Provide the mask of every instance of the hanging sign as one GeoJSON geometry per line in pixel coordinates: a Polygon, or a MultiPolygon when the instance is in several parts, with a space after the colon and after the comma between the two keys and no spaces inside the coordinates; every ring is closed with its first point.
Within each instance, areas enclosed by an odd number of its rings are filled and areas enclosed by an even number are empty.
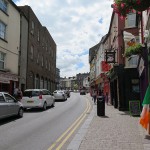
{"type": "Polygon", "coordinates": [[[108,52],[108,51],[105,52],[106,56],[105,54],[106,58],[106,63],[115,63],[116,62],[115,59],[115,53],[117,52],[113,51],[109,52],[111,51],[108,52]]]}

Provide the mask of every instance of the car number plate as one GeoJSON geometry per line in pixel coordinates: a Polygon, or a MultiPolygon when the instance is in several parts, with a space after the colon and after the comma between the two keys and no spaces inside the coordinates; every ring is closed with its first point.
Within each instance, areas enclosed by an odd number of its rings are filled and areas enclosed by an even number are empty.
{"type": "Polygon", "coordinates": [[[27,101],[27,103],[33,103],[33,101],[27,101]]]}

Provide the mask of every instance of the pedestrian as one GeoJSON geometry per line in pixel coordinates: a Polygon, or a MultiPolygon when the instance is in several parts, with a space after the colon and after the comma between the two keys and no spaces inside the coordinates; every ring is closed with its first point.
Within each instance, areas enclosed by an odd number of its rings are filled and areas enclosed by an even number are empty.
{"type": "Polygon", "coordinates": [[[94,104],[96,104],[96,101],[97,93],[95,89],[93,93],[94,104]]]}
{"type": "Polygon", "coordinates": [[[18,88],[17,86],[14,90],[13,96],[17,99],[18,92],[18,88]]]}
{"type": "Polygon", "coordinates": [[[21,89],[18,89],[17,96],[17,100],[20,101],[21,101],[22,97],[22,93],[21,89]]]}

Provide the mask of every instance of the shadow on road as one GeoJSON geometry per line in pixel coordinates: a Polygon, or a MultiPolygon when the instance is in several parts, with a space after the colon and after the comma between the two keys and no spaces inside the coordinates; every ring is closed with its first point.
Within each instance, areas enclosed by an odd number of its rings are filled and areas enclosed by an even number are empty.
{"type": "Polygon", "coordinates": [[[21,118],[15,117],[17,116],[13,116],[11,117],[5,118],[0,120],[0,126],[3,125],[5,125],[6,124],[17,120],[21,118]]]}

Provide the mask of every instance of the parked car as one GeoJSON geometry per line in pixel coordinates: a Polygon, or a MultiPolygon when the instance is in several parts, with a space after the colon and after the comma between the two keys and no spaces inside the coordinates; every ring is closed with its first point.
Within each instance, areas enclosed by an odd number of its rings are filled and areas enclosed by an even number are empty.
{"type": "Polygon", "coordinates": [[[57,90],[53,92],[53,93],[55,100],[67,100],[67,93],[66,95],[65,91],[61,90],[57,90]]]}
{"type": "Polygon", "coordinates": [[[86,95],[86,90],[80,90],[80,95],[86,95]]]}
{"type": "Polygon", "coordinates": [[[10,116],[14,116],[15,115],[19,117],[23,117],[23,104],[22,106],[21,102],[17,101],[14,97],[9,94],[5,92],[0,92],[0,119],[5,118],[10,116]]]}
{"type": "Polygon", "coordinates": [[[43,108],[41,109],[46,110],[47,108],[47,106],[52,106],[53,108],[55,104],[55,100],[52,94],[49,90],[45,89],[27,89],[23,92],[23,96],[21,100],[21,101],[25,109],[28,108],[43,108]]]}

